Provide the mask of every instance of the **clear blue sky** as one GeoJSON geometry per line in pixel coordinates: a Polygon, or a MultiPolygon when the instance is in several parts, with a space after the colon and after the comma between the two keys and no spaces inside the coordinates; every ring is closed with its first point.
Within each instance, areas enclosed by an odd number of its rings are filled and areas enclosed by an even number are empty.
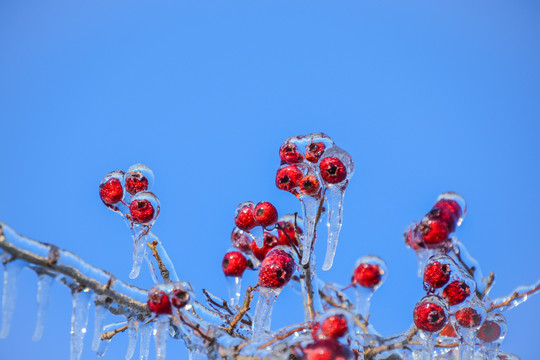
{"type": "MultiPolygon", "coordinates": [[[[371,321],[382,334],[391,335],[408,328],[414,304],[423,294],[413,253],[402,244],[401,234],[406,225],[428,211],[439,192],[454,190],[465,196],[470,209],[458,235],[487,272],[494,271],[498,277],[492,295],[503,296],[521,284],[530,284],[539,279],[540,157],[540,4],[536,1],[366,1],[322,1],[146,2],[1,1],[0,6],[0,164],[0,218],[24,235],[71,250],[97,266],[107,269],[127,281],[131,262],[131,238],[121,219],[101,205],[97,184],[106,172],[142,161],[156,173],[155,188],[163,209],[154,229],[167,248],[181,277],[225,297],[225,281],[220,272],[220,262],[228,244],[236,204],[246,200],[276,202],[281,213],[300,211],[295,197],[274,188],[279,145],[288,136],[324,131],[353,156],[357,168],[346,195],[343,229],[333,268],[320,276],[346,285],[357,257],[376,253],[388,262],[388,280],[374,296],[371,321]]],[[[68,359],[71,298],[66,288],[56,284],[43,340],[31,342],[35,318],[35,275],[27,270],[22,277],[12,333],[0,345],[3,360],[68,359]]],[[[509,329],[503,348],[530,360],[538,353],[530,339],[539,337],[540,296],[507,314],[509,329]]],[[[273,328],[285,325],[300,302],[289,290],[278,299],[273,328]]],[[[127,344],[123,334],[111,343],[109,359],[121,358],[127,344]]],[[[152,283],[145,269],[135,284],[148,289],[152,283]]],[[[183,357],[183,343],[171,341],[169,351],[183,357]]],[[[95,359],[88,337],[83,359],[95,359]]]]}

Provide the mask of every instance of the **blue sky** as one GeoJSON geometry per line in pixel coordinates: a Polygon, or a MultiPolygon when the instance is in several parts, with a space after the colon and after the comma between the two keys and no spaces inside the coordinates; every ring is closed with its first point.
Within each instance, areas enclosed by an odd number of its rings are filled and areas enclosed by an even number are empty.
{"type": "MultiPolygon", "coordinates": [[[[371,321],[386,336],[407,329],[415,302],[423,296],[414,254],[403,246],[401,235],[406,225],[427,213],[438,194],[451,189],[462,194],[468,202],[468,214],[457,234],[486,272],[496,272],[495,297],[510,293],[517,285],[534,283],[540,278],[538,220],[540,216],[540,141],[540,44],[539,3],[534,1],[416,1],[400,2],[383,0],[330,3],[321,1],[147,2],[94,1],[90,3],[21,1],[0,3],[0,113],[1,135],[0,219],[22,234],[72,251],[127,281],[132,257],[129,233],[121,219],[103,207],[98,196],[98,181],[109,171],[140,162],[152,168],[156,175],[154,191],[161,200],[162,211],[154,229],[169,251],[180,277],[225,297],[226,291],[219,264],[226,250],[236,204],[246,200],[275,202],[281,214],[300,211],[295,197],[274,188],[280,143],[289,136],[324,131],[353,156],[357,168],[345,198],[344,223],[333,269],[320,275],[325,280],[347,284],[356,259],[369,253],[381,256],[388,264],[389,276],[373,298],[371,321]]],[[[35,316],[35,275],[23,272],[12,332],[0,345],[3,359],[68,358],[71,297],[66,287],[56,286],[43,340],[31,342],[35,316]]],[[[534,298],[508,314],[509,330],[503,349],[529,359],[537,352],[530,339],[540,334],[535,324],[540,318],[540,298],[534,298]]],[[[274,328],[287,324],[292,309],[299,309],[299,300],[285,291],[275,305],[274,328]]],[[[122,334],[111,343],[109,358],[122,356],[127,343],[122,334]]],[[[133,283],[149,289],[151,281],[146,271],[133,283]]],[[[170,342],[170,353],[183,354],[181,342],[170,342]]],[[[82,359],[94,359],[88,338],[82,359]]],[[[317,250],[319,259],[325,254],[322,241],[317,250]]]]}

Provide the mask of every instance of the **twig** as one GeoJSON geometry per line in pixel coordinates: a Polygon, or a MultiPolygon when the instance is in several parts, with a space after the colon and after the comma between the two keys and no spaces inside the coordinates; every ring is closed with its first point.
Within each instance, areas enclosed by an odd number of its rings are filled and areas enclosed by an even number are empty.
{"type": "Polygon", "coordinates": [[[488,280],[487,281],[486,286],[483,291],[479,297],[480,300],[482,300],[489,292],[494,283],[495,278],[495,274],[492,272],[490,272],[488,276],[488,280]]]}
{"type": "Polygon", "coordinates": [[[169,271],[164,264],[157,250],[158,241],[153,239],[152,243],[148,242],[147,241],[147,246],[152,250],[152,254],[158,263],[159,268],[161,272],[162,279],[166,282],[170,282],[169,271]]]}
{"type": "Polygon", "coordinates": [[[402,348],[411,343],[411,340],[413,337],[418,331],[418,330],[415,326],[409,333],[406,339],[402,341],[393,344],[383,345],[377,347],[371,348],[367,348],[364,353],[366,357],[370,357],[378,353],[391,350],[402,348]]]}
{"type": "Polygon", "coordinates": [[[235,314],[233,312],[228,305],[227,301],[223,299],[221,300],[223,300],[222,304],[220,304],[213,300],[210,293],[205,289],[202,289],[203,293],[206,297],[207,298],[207,302],[213,305],[226,311],[231,315],[235,314]]]}
{"type": "Polygon", "coordinates": [[[290,336],[299,331],[305,330],[305,329],[309,328],[309,324],[304,324],[300,326],[292,329],[282,334],[280,334],[274,335],[273,339],[272,339],[265,343],[259,346],[258,349],[262,349],[278,341],[286,338],[290,336]]]}
{"type": "Polygon", "coordinates": [[[187,326],[196,332],[198,336],[202,338],[208,342],[211,343],[215,340],[214,339],[210,337],[201,330],[200,325],[201,324],[194,324],[183,316],[183,315],[179,310],[178,315],[181,321],[187,326]]]}
{"type": "Polygon", "coordinates": [[[228,328],[227,327],[227,331],[231,336],[237,324],[241,321],[243,317],[247,312],[250,308],[251,303],[253,296],[252,292],[258,285],[254,287],[248,286],[244,297],[244,301],[242,306],[232,320],[228,328]]]}
{"type": "MultiPolygon", "coordinates": [[[[301,259],[301,255],[297,247],[283,227],[279,223],[276,223],[276,228],[277,228],[282,231],[282,232],[286,237],[289,243],[291,248],[295,251],[299,259],[301,259]]],[[[295,228],[295,233],[296,231],[296,226],[295,228]]]]}
{"type": "Polygon", "coordinates": [[[346,305],[336,303],[332,298],[328,296],[321,290],[319,290],[319,295],[327,302],[331,305],[337,308],[339,308],[347,312],[354,320],[357,326],[366,334],[370,333],[369,332],[365,323],[360,320],[356,315],[352,313],[346,305]]]}
{"type": "Polygon", "coordinates": [[[128,329],[128,325],[126,323],[126,325],[108,332],[102,333],[101,336],[101,340],[111,340],[115,335],[128,329]]]}
{"type": "Polygon", "coordinates": [[[517,291],[516,291],[512,294],[510,298],[509,298],[505,301],[499,304],[495,304],[490,306],[486,312],[490,312],[498,308],[510,305],[510,303],[516,299],[518,299],[529,295],[532,294],[540,289],[540,284],[537,285],[537,286],[530,290],[526,292],[521,294],[517,291]]]}

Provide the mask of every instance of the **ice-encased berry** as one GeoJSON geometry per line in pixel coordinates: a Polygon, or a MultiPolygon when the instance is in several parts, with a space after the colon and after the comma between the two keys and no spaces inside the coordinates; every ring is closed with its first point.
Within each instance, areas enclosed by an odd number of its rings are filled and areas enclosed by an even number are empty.
{"type": "Polygon", "coordinates": [[[494,321],[488,320],[483,323],[478,332],[477,335],[478,338],[485,342],[492,342],[500,338],[501,332],[501,327],[494,321]]]}
{"type": "Polygon", "coordinates": [[[229,276],[238,277],[242,276],[247,266],[247,261],[245,257],[241,252],[237,251],[233,251],[225,254],[222,263],[222,269],[225,275],[225,276],[229,276]]]}
{"type": "Polygon", "coordinates": [[[278,218],[278,214],[277,210],[274,205],[269,202],[264,201],[258,203],[254,210],[254,218],[257,223],[264,227],[269,227],[273,225],[277,222],[278,218]]]}
{"type": "Polygon", "coordinates": [[[237,209],[237,213],[235,217],[235,223],[238,228],[242,230],[248,231],[258,225],[254,217],[254,204],[249,202],[248,202],[243,205],[239,206],[239,209],[237,209]]]}
{"type": "Polygon", "coordinates": [[[313,163],[317,163],[324,152],[326,148],[325,144],[322,142],[312,142],[308,145],[306,145],[306,160],[313,163]]]}
{"type": "Polygon", "coordinates": [[[361,263],[355,270],[352,278],[352,282],[366,288],[373,288],[377,286],[381,280],[382,276],[380,266],[373,264],[361,263]]]}
{"type": "Polygon", "coordinates": [[[432,288],[435,289],[440,288],[446,284],[449,281],[451,272],[449,264],[444,264],[437,261],[427,264],[424,270],[424,282],[428,288],[432,288]]]}
{"type": "Polygon", "coordinates": [[[455,316],[456,320],[460,326],[468,328],[477,326],[481,324],[482,319],[482,315],[478,313],[475,309],[470,307],[466,307],[461,309],[456,312],[455,316]]]}
{"type": "Polygon", "coordinates": [[[132,195],[134,195],[139,192],[148,190],[149,182],[147,178],[143,176],[141,172],[135,171],[137,172],[133,172],[127,173],[125,179],[125,183],[126,191],[132,195]]]}
{"type": "Polygon", "coordinates": [[[148,308],[154,313],[160,315],[162,314],[167,315],[172,313],[171,303],[168,296],[165,292],[161,291],[150,291],[148,295],[147,302],[148,308]]]}
{"type": "Polygon", "coordinates": [[[172,305],[176,308],[183,308],[189,303],[190,297],[189,292],[183,289],[179,288],[175,288],[172,290],[171,297],[171,301],[172,305]]]}
{"type": "Polygon", "coordinates": [[[276,236],[270,233],[265,231],[263,234],[263,244],[260,248],[257,244],[255,240],[252,241],[250,247],[252,253],[259,261],[263,261],[267,254],[275,247],[279,245],[282,245],[279,240],[276,236]]]}
{"type": "Polygon", "coordinates": [[[345,166],[341,160],[335,157],[328,157],[321,160],[319,165],[320,173],[322,178],[326,183],[331,184],[336,184],[342,182],[347,176],[347,170],[345,166]]]}
{"type": "Polygon", "coordinates": [[[416,326],[420,329],[429,332],[436,332],[442,329],[445,325],[447,320],[447,316],[445,310],[439,305],[434,303],[428,302],[420,302],[415,308],[413,312],[413,319],[416,326]]]}
{"type": "Polygon", "coordinates": [[[267,254],[262,263],[259,272],[258,278],[260,286],[272,289],[279,289],[286,285],[294,272],[296,265],[294,260],[290,254],[281,249],[275,249],[267,254]]]}
{"type": "MultiPolygon", "coordinates": [[[[278,233],[278,238],[280,245],[291,246],[291,240],[293,244],[297,246],[298,242],[296,238],[295,230],[295,226],[293,222],[285,221],[278,221],[279,226],[277,227],[278,233]]],[[[300,236],[304,233],[300,227],[297,227],[297,230],[300,236]]]]}
{"type": "Polygon", "coordinates": [[[336,340],[334,339],[321,339],[307,345],[303,350],[304,354],[304,358],[307,360],[348,360],[353,358],[352,352],[345,346],[336,340]]]}
{"type": "Polygon", "coordinates": [[[289,165],[279,169],[276,174],[276,186],[281,190],[288,191],[292,192],[298,187],[303,176],[302,172],[297,166],[293,165],[289,165]]]}
{"type": "Polygon", "coordinates": [[[320,334],[327,338],[337,339],[347,334],[348,330],[348,326],[347,321],[344,315],[339,314],[330,316],[323,320],[320,326],[320,334]]]}
{"type": "Polygon", "coordinates": [[[300,189],[304,194],[309,195],[315,195],[319,193],[321,189],[321,187],[319,182],[316,176],[312,174],[310,174],[303,177],[300,182],[300,189]]]}
{"type": "Polygon", "coordinates": [[[248,234],[242,230],[236,227],[232,230],[231,237],[231,242],[232,246],[247,254],[251,254],[251,250],[250,246],[251,240],[248,234]]]}
{"type": "Polygon", "coordinates": [[[445,222],[441,220],[436,218],[429,212],[422,220],[419,225],[420,234],[425,245],[429,248],[438,247],[445,244],[447,241],[450,233],[447,226],[445,222]]]}
{"type": "Polygon", "coordinates": [[[104,183],[100,184],[99,194],[102,201],[107,205],[113,205],[119,202],[123,199],[124,194],[122,185],[119,179],[113,177],[104,183]]]}
{"type": "Polygon", "coordinates": [[[455,280],[444,288],[442,295],[448,302],[449,305],[456,305],[462,303],[470,294],[470,289],[468,285],[464,282],[459,280],[455,280]]]}
{"type": "Polygon", "coordinates": [[[298,148],[296,144],[286,141],[280,148],[279,152],[280,158],[282,163],[292,164],[294,163],[298,163],[303,161],[303,156],[298,150],[298,148]]]}
{"type": "Polygon", "coordinates": [[[146,224],[151,222],[154,218],[155,214],[155,210],[150,201],[145,199],[136,199],[131,202],[129,207],[132,220],[136,223],[142,224],[146,224]]]}

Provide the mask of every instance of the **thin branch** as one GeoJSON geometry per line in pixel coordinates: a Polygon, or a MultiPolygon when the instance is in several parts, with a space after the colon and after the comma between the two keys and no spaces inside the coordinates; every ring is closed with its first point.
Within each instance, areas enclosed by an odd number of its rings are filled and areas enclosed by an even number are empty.
{"type": "Polygon", "coordinates": [[[488,276],[488,280],[487,281],[486,286],[483,291],[479,297],[480,301],[481,300],[488,294],[492,287],[494,283],[495,278],[495,274],[492,272],[490,272],[488,276]]]}
{"type": "Polygon", "coordinates": [[[128,329],[128,325],[126,323],[126,325],[108,332],[102,333],[101,336],[101,340],[111,340],[115,335],[128,329]]]}
{"type": "Polygon", "coordinates": [[[161,274],[162,277],[165,282],[170,282],[169,271],[164,264],[157,250],[158,241],[154,239],[152,243],[148,242],[147,241],[147,246],[152,250],[152,254],[156,260],[158,264],[161,274]]]}
{"type": "Polygon", "coordinates": [[[258,349],[263,349],[268,346],[271,345],[280,340],[282,340],[298,332],[309,328],[309,324],[304,324],[300,326],[299,326],[288,331],[284,333],[274,335],[273,339],[272,339],[265,343],[259,346],[258,349]]]}
{"type": "Polygon", "coordinates": [[[402,341],[396,343],[378,346],[379,347],[369,348],[365,349],[365,357],[371,357],[376,354],[387,351],[402,348],[411,343],[411,340],[418,331],[418,330],[415,326],[408,334],[406,339],[402,341]]]}
{"type": "Polygon", "coordinates": [[[510,305],[512,301],[513,301],[520,298],[525,297],[534,293],[539,290],[540,290],[540,283],[532,289],[526,292],[521,294],[517,291],[514,292],[510,298],[501,303],[492,305],[488,308],[487,312],[490,312],[498,308],[510,305]]]}
{"type": "Polygon", "coordinates": [[[253,296],[252,292],[258,285],[254,287],[248,286],[244,297],[244,301],[242,306],[238,312],[232,320],[228,328],[227,327],[227,331],[231,336],[233,333],[234,329],[238,323],[239,323],[250,308],[251,302],[253,298],[253,296]]]}

